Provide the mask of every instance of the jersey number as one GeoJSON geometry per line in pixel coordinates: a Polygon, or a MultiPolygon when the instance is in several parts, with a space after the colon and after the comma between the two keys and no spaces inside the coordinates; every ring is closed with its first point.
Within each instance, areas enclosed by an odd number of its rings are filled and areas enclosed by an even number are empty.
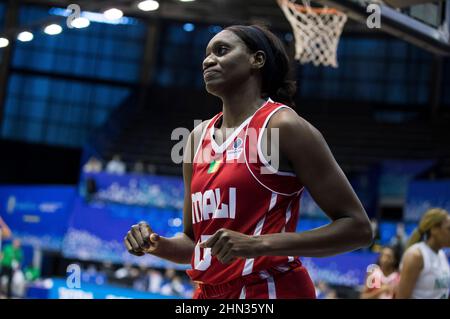
{"type": "Polygon", "coordinates": [[[203,242],[209,239],[212,235],[201,235],[201,238],[199,243],[195,246],[194,259],[194,267],[196,270],[205,271],[211,264],[211,248],[201,248],[199,245],[200,242],[203,242]]]}

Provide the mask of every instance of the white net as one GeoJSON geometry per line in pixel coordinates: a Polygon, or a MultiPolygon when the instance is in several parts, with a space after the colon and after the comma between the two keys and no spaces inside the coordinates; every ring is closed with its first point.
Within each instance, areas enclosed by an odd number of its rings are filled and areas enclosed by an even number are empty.
{"type": "Polygon", "coordinates": [[[308,63],[312,63],[316,66],[322,65],[327,66],[338,67],[337,56],[337,50],[341,34],[344,26],[347,20],[347,15],[335,9],[325,8],[314,8],[309,5],[309,1],[303,1],[304,5],[296,4],[288,0],[277,0],[293,30],[295,42],[295,59],[303,64],[308,63]]]}

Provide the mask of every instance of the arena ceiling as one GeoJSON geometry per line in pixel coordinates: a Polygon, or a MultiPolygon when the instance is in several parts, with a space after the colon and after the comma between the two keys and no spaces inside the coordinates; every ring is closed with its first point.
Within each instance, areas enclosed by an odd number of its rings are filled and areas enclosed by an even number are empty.
{"type": "MultiPolygon", "coordinates": [[[[178,0],[159,0],[160,7],[157,11],[151,12],[143,12],[137,8],[138,0],[108,0],[104,1],[100,0],[95,1],[91,0],[57,0],[53,1],[39,0],[24,0],[20,3],[48,5],[52,6],[65,7],[73,3],[79,4],[82,10],[93,11],[102,11],[112,7],[116,7],[124,11],[125,15],[151,20],[161,18],[185,21],[225,25],[243,23],[262,23],[276,29],[290,31],[290,26],[275,0],[197,0],[190,2],[182,2],[178,0]]],[[[369,34],[380,34],[380,32],[376,32],[369,30],[357,22],[349,21],[346,26],[345,31],[347,32],[369,34]]]]}

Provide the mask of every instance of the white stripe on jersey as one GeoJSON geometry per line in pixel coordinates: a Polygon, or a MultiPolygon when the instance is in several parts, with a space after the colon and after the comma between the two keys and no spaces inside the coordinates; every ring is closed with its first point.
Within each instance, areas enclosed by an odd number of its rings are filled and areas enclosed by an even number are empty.
{"type": "MultiPolygon", "coordinates": [[[[284,225],[282,231],[284,234],[287,225],[291,217],[292,213],[291,207],[292,205],[292,200],[288,205],[287,209],[286,210],[286,220],[285,227],[284,225]]],[[[292,256],[288,256],[288,262],[290,262],[294,261],[294,257],[292,256]]]]}
{"type": "Polygon", "coordinates": [[[275,282],[273,276],[270,275],[267,279],[268,285],[268,298],[271,299],[277,299],[276,292],[275,282]]]}
{"type": "MultiPolygon", "coordinates": [[[[250,258],[252,259],[246,259],[242,275],[244,276],[250,274],[252,271],[253,270],[254,258],[250,258]]],[[[255,230],[254,235],[255,236],[259,236],[261,233],[265,220],[265,214],[263,217],[258,223],[255,230]]]]}
{"type": "Polygon", "coordinates": [[[277,201],[277,196],[279,196],[275,193],[272,193],[271,200],[269,208],[269,212],[268,210],[269,213],[274,207],[277,201]]]}
{"type": "Polygon", "coordinates": [[[275,282],[273,276],[269,274],[269,272],[265,270],[259,272],[259,275],[261,279],[265,279],[267,280],[268,288],[268,298],[271,299],[276,299],[276,291],[275,282]]]}
{"type": "MultiPolygon", "coordinates": [[[[279,196],[275,193],[272,193],[271,199],[268,211],[258,223],[256,227],[254,232],[254,236],[258,236],[261,234],[262,230],[265,220],[266,214],[272,210],[275,205],[277,201],[277,196],[279,196]]],[[[246,259],[244,267],[242,274],[244,276],[249,274],[252,272],[254,263],[254,258],[250,258],[252,259],[246,259]]]]}
{"type": "Polygon", "coordinates": [[[239,299],[246,299],[246,289],[244,285],[241,291],[239,299]]]}

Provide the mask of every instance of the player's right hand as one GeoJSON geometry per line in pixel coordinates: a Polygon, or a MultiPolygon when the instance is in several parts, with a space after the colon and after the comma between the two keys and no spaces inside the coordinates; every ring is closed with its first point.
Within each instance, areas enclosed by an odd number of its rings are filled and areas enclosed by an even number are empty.
{"type": "Polygon", "coordinates": [[[145,222],[139,222],[141,223],[132,226],[130,231],[128,231],[127,235],[124,239],[125,245],[129,253],[138,256],[142,256],[148,253],[153,253],[157,248],[159,243],[160,237],[157,233],[153,232],[150,226],[145,222]]]}

